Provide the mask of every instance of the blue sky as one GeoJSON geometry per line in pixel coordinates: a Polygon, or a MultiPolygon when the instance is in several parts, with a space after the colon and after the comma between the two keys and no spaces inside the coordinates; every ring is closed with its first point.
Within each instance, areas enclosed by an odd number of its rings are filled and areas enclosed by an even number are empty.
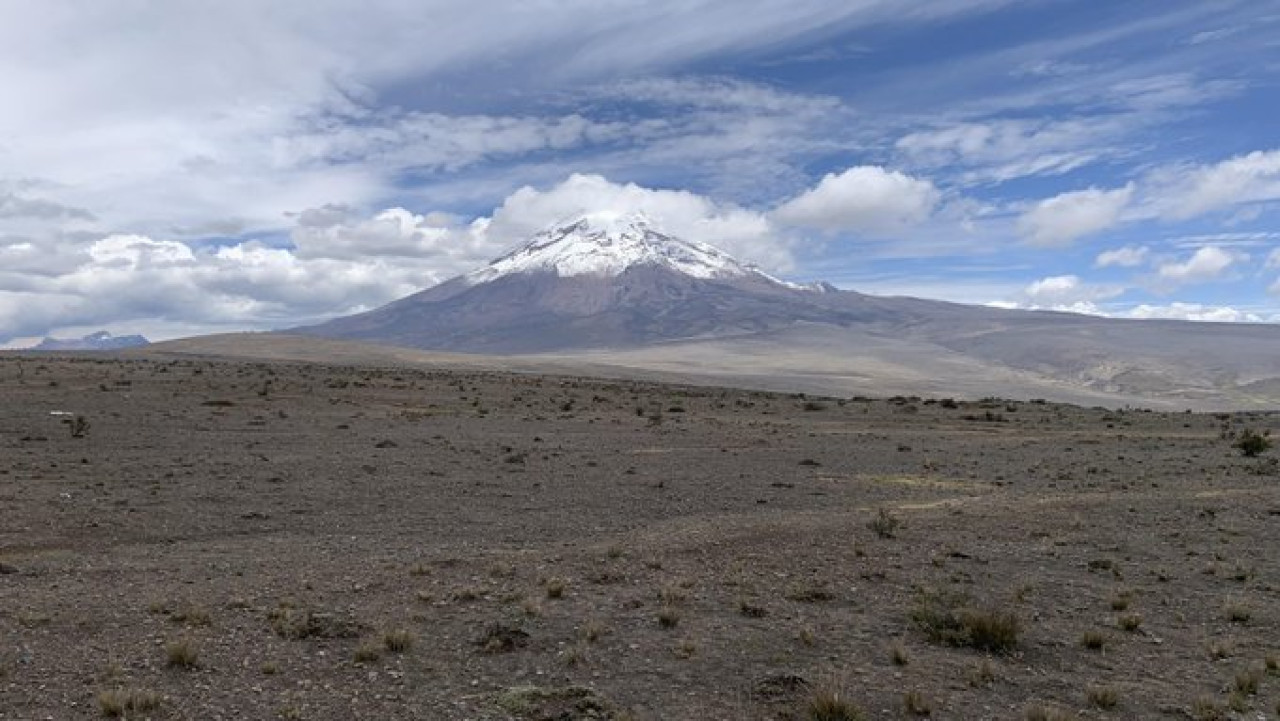
{"type": "Polygon", "coordinates": [[[1098,3],[1069,0],[626,2],[345,2],[50,2],[0,2],[0,76],[8,96],[0,120],[0,346],[103,328],[161,338],[216,331],[281,327],[368,308],[480,265],[555,220],[589,209],[643,210],[674,232],[710,242],[789,280],[825,280],[859,291],[1119,316],[1276,322],[1280,314],[1280,0],[1098,3]]]}

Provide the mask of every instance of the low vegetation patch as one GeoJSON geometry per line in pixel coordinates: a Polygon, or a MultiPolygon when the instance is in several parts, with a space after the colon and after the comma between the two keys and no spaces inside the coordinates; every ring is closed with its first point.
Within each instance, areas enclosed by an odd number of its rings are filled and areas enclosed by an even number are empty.
{"type": "Polygon", "coordinates": [[[911,623],[933,643],[994,652],[1006,652],[1016,647],[1022,629],[1017,614],[1000,608],[978,606],[965,594],[948,591],[923,591],[919,596],[910,616],[911,623]]]}
{"type": "Polygon", "coordinates": [[[799,717],[805,721],[863,721],[867,718],[863,709],[850,699],[846,690],[842,684],[827,682],[816,687],[809,698],[803,704],[799,717]]]}
{"type": "Polygon", "coordinates": [[[1272,448],[1273,443],[1271,439],[1269,429],[1260,433],[1251,429],[1242,430],[1232,446],[1240,451],[1244,457],[1256,457],[1272,448]]]}
{"type": "Polygon", "coordinates": [[[161,704],[161,698],[159,694],[148,690],[118,688],[100,692],[97,697],[99,709],[103,716],[111,718],[125,718],[140,713],[145,713],[157,710],[161,704]]]}

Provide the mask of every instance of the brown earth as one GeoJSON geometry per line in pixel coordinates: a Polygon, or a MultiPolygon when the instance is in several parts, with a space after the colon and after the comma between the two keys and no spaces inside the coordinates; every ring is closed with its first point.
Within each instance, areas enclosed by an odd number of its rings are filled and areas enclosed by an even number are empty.
{"type": "Polygon", "coordinates": [[[1095,409],[1035,402],[835,399],[635,382],[449,369],[6,355],[0,366],[0,720],[101,718],[121,704],[128,719],[807,719],[812,696],[836,687],[874,718],[1011,719],[1275,718],[1280,712],[1280,468],[1267,456],[1245,459],[1230,441],[1241,429],[1275,430],[1280,417],[1262,412],[1212,415],[1095,409]],[[930,608],[954,644],[932,641],[923,622],[930,608]],[[1006,633],[1010,612],[1021,627],[1014,644],[1006,633]]]}

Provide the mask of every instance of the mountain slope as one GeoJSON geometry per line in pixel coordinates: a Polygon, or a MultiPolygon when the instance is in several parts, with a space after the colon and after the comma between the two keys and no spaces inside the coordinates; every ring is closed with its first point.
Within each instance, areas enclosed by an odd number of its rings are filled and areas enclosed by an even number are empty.
{"type": "Polygon", "coordinates": [[[539,354],[567,364],[574,358],[613,367],[711,375],[772,387],[770,378],[788,376],[787,386],[817,391],[876,388],[876,378],[884,379],[886,392],[908,390],[943,394],[983,388],[993,395],[1028,393],[1055,399],[1142,398],[1206,407],[1280,407],[1280,326],[1110,319],[1062,313],[1004,310],[909,298],[876,297],[824,286],[800,286],[775,279],[709,246],[666,236],[641,217],[585,216],[540,233],[523,246],[487,266],[369,312],[290,332],[300,334],[440,351],[510,355],[539,354]]]}
{"type": "Polygon", "coordinates": [[[633,215],[622,218],[585,216],[542,232],[522,247],[484,267],[378,309],[293,331],[326,337],[381,342],[425,349],[498,353],[524,353],[574,348],[633,347],[666,340],[758,332],[800,321],[845,324],[859,321],[862,310],[850,303],[858,294],[844,293],[844,303],[830,303],[830,291],[784,283],[707,245],[674,238],[655,230],[645,218],[633,215]]]}

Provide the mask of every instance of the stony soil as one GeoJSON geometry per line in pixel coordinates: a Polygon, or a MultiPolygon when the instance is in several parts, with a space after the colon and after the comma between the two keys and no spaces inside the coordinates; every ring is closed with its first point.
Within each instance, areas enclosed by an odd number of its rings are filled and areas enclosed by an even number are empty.
{"type": "Polygon", "coordinates": [[[590,379],[479,372],[199,360],[127,360],[0,355],[0,719],[154,718],[165,719],[809,719],[812,698],[837,690],[872,718],[1005,719],[1277,718],[1280,707],[1280,467],[1266,455],[1245,459],[1229,438],[1244,429],[1280,429],[1280,416],[1173,414],[1081,408],[1036,402],[831,399],[590,379]],[[953,634],[954,646],[929,638],[922,610],[962,620],[1017,618],[1020,631],[1011,647],[953,634]]]}

